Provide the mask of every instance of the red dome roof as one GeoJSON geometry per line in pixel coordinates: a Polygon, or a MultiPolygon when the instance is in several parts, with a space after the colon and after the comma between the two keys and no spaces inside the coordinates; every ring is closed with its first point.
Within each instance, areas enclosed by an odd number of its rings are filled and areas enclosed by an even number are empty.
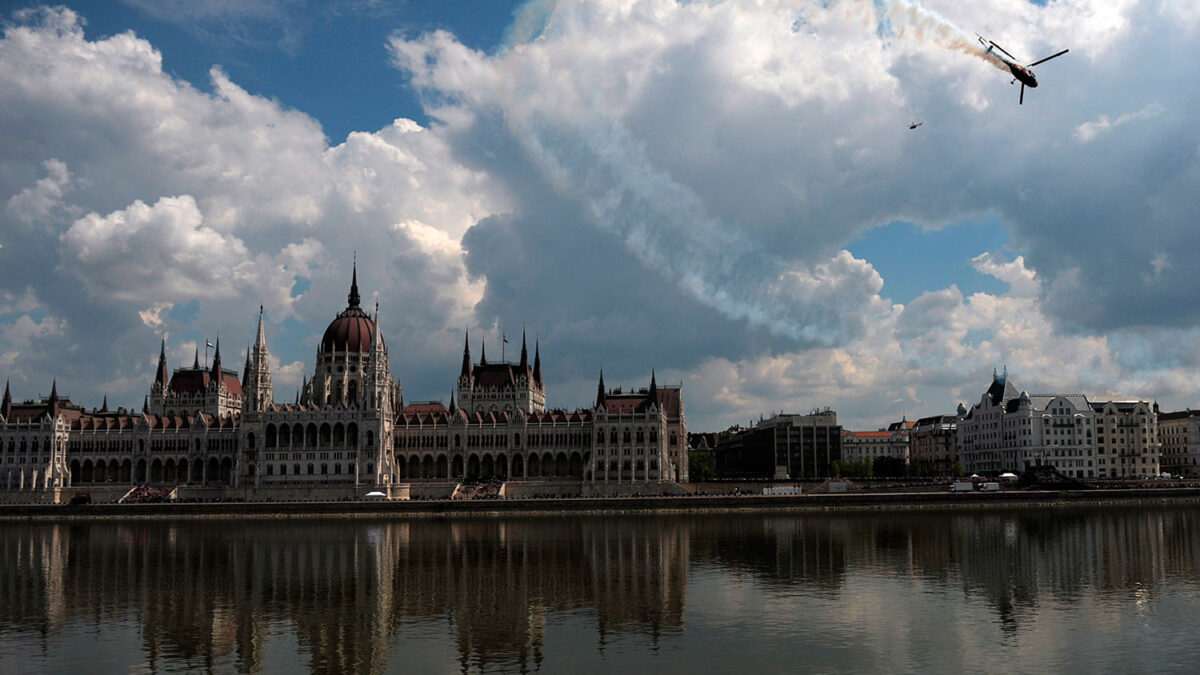
{"type": "Polygon", "coordinates": [[[375,328],[374,324],[368,315],[356,306],[348,308],[330,323],[323,336],[320,346],[319,352],[353,352],[366,353],[370,351],[375,328]]]}

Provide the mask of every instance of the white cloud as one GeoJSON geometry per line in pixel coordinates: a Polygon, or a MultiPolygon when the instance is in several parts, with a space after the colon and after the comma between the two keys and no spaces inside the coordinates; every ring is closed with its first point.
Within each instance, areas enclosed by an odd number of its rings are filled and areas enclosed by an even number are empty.
{"type": "Polygon", "coordinates": [[[204,296],[219,297],[232,295],[234,278],[230,273],[247,261],[249,253],[239,239],[219,233],[206,225],[193,197],[184,195],[177,197],[162,197],[152,207],[138,200],[127,208],[104,216],[92,213],[77,221],[62,236],[67,264],[97,295],[141,302],[160,300],[183,302],[204,296]]]}
{"type": "Polygon", "coordinates": [[[1094,121],[1082,123],[1076,128],[1075,137],[1080,143],[1089,143],[1100,135],[1129,122],[1154,118],[1162,113],[1162,107],[1156,104],[1151,104],[1140,110],[1111,118],[1107,115],[1101,115],[1094,121]]]}
{"type": "Polygon", "coordinates": [[[139,317],[145,325],[153,329],[160,329],[164,323],[164,313],[169,311],[174,307],[174,303],[168,302],[156,303],[145,309],[138,312],[139,317]]]}
{"type": "Polygon", "coordinates": [[[67,329],[67,322],[59,317],[47,316],[39,320],[25,313],[9,324],[0,326],[0,367],[11,369],[22,376],[21,362],[27,360],[32,364],[35,360],[28,357],[27,351],[37,346],[39,341],[64,335],[67,329]]]}
{"type": "Polygon", "coordinates": [[[9,314],[20,312],[28,312],[38,307],[40,303],[37,297],[36,292],[32,286],[27,286],[23,290],[19,291],[4,290],[0,289],[0,315],[9,314]]]}
{"type": "Polygon", "coordinates": [[[47,159],[43,164],[46,176],[38,180],[34,186],[26,188],[8,200],[6,208],[12,218],[25,225],[44,224],[55,210],[63,207],[62,198],[70,183],[70,173],[64,163],[56,159],[47,159]]]}
{"type": "MultiPolygon", "coordinates": [[[[1195,147],[1196,72],[1196,23],[1181,3],[1062,0],[1043,7],[1021,2],[764,2],[583,1],[526,6],[504,50],[474,51],[445,31],[391,38],[392,56],[422,95],[435,122],[426,128],[405,118],[330,145],[316,119],[249,92],[218,67],[201,89],[169,75],[155,46],[131,32],[91,40],[68,9],[26,13],[6,28],[0,46],[1,199],[5,205],[0,305],[63,318],[56,348],[77,348],[80,364],[114,364],[120,376],[86,370],[90,383],[147,381],[160,332],[177,336],[171,362],[190,361],[197,335],[252,334],[258,303],[300,346],[277,343],[279,388],[298,385],[324,322],[343,306],[351,256],[357,251],[363,297],[378,297],[396,371],[417,399],[449,390],[463,327],[530,324],[553,382],[581,383],[603,365],[616,381],[640,379],[648,368],[688,383],[689,413],[700,429],[778,409],[831,405],[861,423],[953,409],[954,397],[975,398],[996,362],[1007,362],[1021,386],[1185,397],[1200,354],[1166,347],[1200,316],[1200,278],[1172,252],[1195,249],[1197,160],[1183,149],[1195,147]],[[1004,293],[963,293],[966,284],[931,289],[902,307],[880,297],[883,281],[873,264],[843,250],[864,232],[899,219],[940,229],[988,213],[1010,230],[1014,253],[981,253],[963,264],[1008,284],[1004,293]],[[1011,78],[977,56],[971,31],[976,29],[1030,60],[1070,46],[1070,55],[1038,68],[1043,85],[1018,106],[1011,78]],[[1119,269],[1176,292],[1149,294],[1119,269]],[[926,120],[919,134],[902,128],[911,119],[926,120]]],[[[275,16],[269,4],[199,10],[203,22],[275,16]]],[[[914,270],[925,263],[920,250],[909,252],[914,270]]],[[[168,5],[175,19],[193,9],[168,5]]]]}

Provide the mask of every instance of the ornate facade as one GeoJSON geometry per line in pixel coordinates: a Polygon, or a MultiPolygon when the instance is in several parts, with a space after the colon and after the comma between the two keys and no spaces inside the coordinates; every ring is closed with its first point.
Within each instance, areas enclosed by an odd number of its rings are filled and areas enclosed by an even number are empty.
{"type": "Polygon", "coordinates": [[[956,433],[956,449],[965,473],[998,473],[1002,471],[1023,471],[1032,466],[1049,465],[1072,478],[1106,478],[1153,477],[1159,474],[1160,450],[1156,417],[1151,403],[1144,401],[1091,401],[1083,394],[1030,394],[1023,391],[1019,393],[1004,374],[994,374],[992,383],[978,403],[969,408],[960,403],[956,433]]]}
{"type": "Polygon", "coordinates": [[[650,484],[687,479],[686,422],[680,387],[658,387],[652,373],[650,387],[637,392],[605,391],[601,375],[595,406],[573,411],[547,409],[538,343],[530,364],[524,334],[518,363],[489,363],[481,348],[479,363],[472,363],[469,346],[464,345],[463,366],[448,408],[440,403],[404,405],[400,384],[392,378],[387,345],[379,328],[377,305],[372,316],[362,309],[355,269],[346,306],[328,326],[317,347],[315,365],[293,404],[275,402],[263,311],[260,307],[254,344],[248,348],[241,377],[223,367],[219,340],[211,367],[200,367],[198,354],[192,366],[169,371],[164,340],[160,345],[159,363],[142,411],[82,408],[59,396],[55,381],[50,396],[14,405],[7,385],[0,413],[0,488],[29,491],[88,486],[199,486],[238,489],[241,496],[281,494],[271,488],[354,495],[365,489],[389,490],[401,483],[499,479],[558,479],[583,492],[585,484],[616,486],[635,492],[650,484]]]}

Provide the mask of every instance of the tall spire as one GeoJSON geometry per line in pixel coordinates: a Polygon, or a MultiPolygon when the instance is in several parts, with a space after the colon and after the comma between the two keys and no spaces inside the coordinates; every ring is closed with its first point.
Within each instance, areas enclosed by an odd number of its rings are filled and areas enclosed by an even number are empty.
{"type": "Polygon", "coordinates": [[[465,331],[463,357],[460,375],[460,377],[470,377],[471,365],[469,349],[469,331],[465,331]]]}
{"type": "Polygon", "coordinates": [[[242,384],[244,388],[247,386],[250,378],[251,362],[251,347],[248,345],[244,364],[242,380],[242,384]]]}
{"type": "Polygon", "coordinates": [[[59,399],[56,384],[56,377],[52,383],[52,389],[48,400],[49,408],[49,413],[51,417],[57,416],[59,399]]]}
{"type": "Polygon", "coordinates": [[[266,347],[263,305],[260,305],[260,310],[255,343],[255,347],[259,349],[265,349],[266,347]]]}
{"type": "Polygon", "coordinates": [[[150,410],[149,411],[148,396],[147,394],[144,398],[143,408],[142,410],[143,414],[149,414],[150,410]]]}
{"type": "Polygon", "coordinates": [[[107,397],[106,393],[103,398],[102,406],[101,407],[100,411],[103,412],[108,412],[107,397]]]}
{"type": "Polygon", "coordinates": [[[537,383],[542,383],[541,367],[540,362],[540,348],[539,341],[535,340],[535,354],[533,374],[534,380],[537,383]]]}
{"type": "Polygon", "coordinates": [[[597,392],[595,408],[599,409],[606,407],[606,395],[603,375],[603,371],[601,368],[597,392]]]}
{"type": "Polygon", "coordinates": [[[214,381],[218,385],[222,383],[222,374],[220,350],[220,339],[218,335],[215,347],[214,359],[212,365],[211,375],[214,381]]]}
{"type": "Polygon", "coordinates": [[[455,392],[452,388],[450,397],[449,408],[449,413],[453,415],[456,411],[455,392]]]}
{"type": "Polygon", "coordinates": [[[481,352],[480,365],[483,366],[487,365],[486,356],[486,342],[481,340],[481,352]]]}
{"type": "Polygon", "coordinates": [[[155,382],[159,384],[165,393],[168,386],[168,378],[165,354],[165,335],[162,339],[160,347],[160,356],[155,379],[155,382]]]}
{"type": "Polygon", "coordinates": [[[357,283],[356,260],[356,252],[353,265],[352,282],[348,297],[349,307],[359,307],[360,303],[360,297],[357,283]]]}
{"type": "Polygon", "coordinates": [[[198,356],[198,342],[197,344],[194,359],[193,369],[200,369],[200,364],[198,356]]]}
{"type": "Polygon", "coordinates": [[[523,328],[522,334],[522,338],[520,360],[519,366],[522,372],[523,373],[528,367],[528,357],[526,343],[526,334],[523,328]]]}
{"type": "Polygon", "coordinates": [[[380,317],[379,303],[376,300],[373,320],[374,322],[374,329],[372,337],[372,346],[373,350],[377,349],[380,353],[378,356],[382,355],[383,345],[380,317]]]}
{"type": "Polygon", "coordinates": [[[8,380],[6,380],[6,384],[2,400],[0,400],[0,413],[6,421],[11,417],[12,399],[8,380]]]}
{"type": "Polygon", "coordinates": [[[649,392],[648,398],[650,402],[657,406],[658,404],[657,390],[655,374],[654,370],[652,368],[652,377],[649,392]]]}

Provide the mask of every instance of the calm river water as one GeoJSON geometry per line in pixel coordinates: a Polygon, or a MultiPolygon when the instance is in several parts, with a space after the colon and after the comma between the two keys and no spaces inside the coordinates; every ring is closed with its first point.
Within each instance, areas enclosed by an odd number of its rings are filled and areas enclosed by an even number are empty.
{"type": "Polygon", "coordinates": [[[0,524],[0,672],[108,673],[145,672],[616,672],[629,673],[922,672],[1197,672],[1200,668],[1200,509],[1194,506],[884,514],[718,515],[642,517],[578,516],[457,520],[367,521],[335,520],[0,524]]]}

